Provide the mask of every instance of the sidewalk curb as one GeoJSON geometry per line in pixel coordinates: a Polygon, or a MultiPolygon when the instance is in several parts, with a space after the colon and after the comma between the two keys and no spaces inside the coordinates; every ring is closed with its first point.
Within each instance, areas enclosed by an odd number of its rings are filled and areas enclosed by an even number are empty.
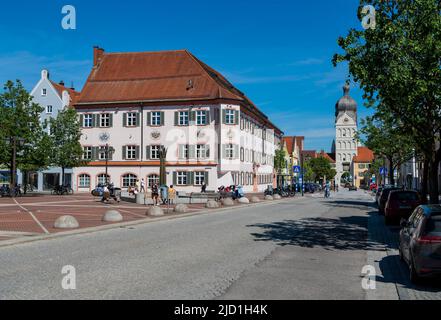
{"type": "MultiPolygon", "coordinates": [[[[232,210],[234,213],[234,209],[242,209],[260,206],[264,206],[286,202],[290,200],[306,199],[306,197],[296,197],[292,198],[287,198],[279,200],[268,201],[262,200],[263,202],[238,205],[233,207],[223,207],[216,209],[205,209],[201,211],[177,215],[166,215],[162,217],[147,219],[147,215],[145,219],[133,221],[117,223],[113,224],[79,229],[53,234],[34,236],[27,238],[18,238],[10,240],[0,241],[0,249],[16,245],[40,241],[49,240],[72,236],[92,233],[133,226],[180,219],[201,215],[214,214],[232,210]]],[[[150,207],[146,206],[146,210],[150,207]]]]}

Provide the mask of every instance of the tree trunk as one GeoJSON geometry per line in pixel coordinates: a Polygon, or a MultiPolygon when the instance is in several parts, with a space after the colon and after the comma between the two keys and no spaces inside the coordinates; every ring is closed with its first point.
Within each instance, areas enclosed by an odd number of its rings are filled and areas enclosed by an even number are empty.
{"type": "Polygon", "coordinates": [[[393,158],[391,157],[388,158],[389,164],[389,180],[390,178],[389,184],[391,185],[395,185],[394,172],[394,167],[393,158]]]}
{"type": "Polygon", "coordinates": [[[425,203],[427,202],[428,190],[428,186],[429,168],[429,159],[428,161],[425,157],[423,164],[422,184],[421,187],[421,194],[425,203]]]}
{"type": "Polygon", "coordinates": [[[439,193],[438,176],[438,172],[439,162],[437,161],[431,161],[429,167],[429,191],[430,203],[433,204],[439,204],[439,193]]]}

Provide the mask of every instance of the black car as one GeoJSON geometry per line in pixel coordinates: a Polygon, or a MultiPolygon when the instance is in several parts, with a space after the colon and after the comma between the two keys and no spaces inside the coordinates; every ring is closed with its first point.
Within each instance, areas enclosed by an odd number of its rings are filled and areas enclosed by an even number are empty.
{"type": "Polygon", "coordinates": [[[410,278],[412,282],[417,282],[422,277],[441,276],[441,205],[423,205],[416,209],[408,220],[403,219],[401,223],[402,229],[400,233],[400,239],[399,248],[400,258],[408,264],[410,272],[410,278]]]}
{"type": "Polygon", "coordinates": [[[384,214],[384,210],[389,196],[390,192],[397,190],[403,190],[402,188],[394,187],[387,187],[389,188],[384,188],[378,200],[378,206],[380,214],[384,214]]]}

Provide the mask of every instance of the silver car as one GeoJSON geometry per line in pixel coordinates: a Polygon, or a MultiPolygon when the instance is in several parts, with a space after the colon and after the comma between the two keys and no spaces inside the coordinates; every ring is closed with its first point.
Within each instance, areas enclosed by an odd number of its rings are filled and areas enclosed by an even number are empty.
{"type": "Polygon", "coordinates": [[[402,220],[401,225],[399,248],[400,258],[408,264],[410,272],[410,278],[413,283],[417,282],[422,277],[441,276],[441,205],[424,205],[416,208],[409,220],[402,220]]]}

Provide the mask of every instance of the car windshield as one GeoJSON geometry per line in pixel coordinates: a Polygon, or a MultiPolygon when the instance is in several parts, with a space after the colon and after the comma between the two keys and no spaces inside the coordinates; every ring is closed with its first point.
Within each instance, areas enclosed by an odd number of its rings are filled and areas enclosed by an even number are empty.
{"type": "Polygon", "coordinates": [[[414,201],[419,200],[418,194],[414,192],[397,192],[393,193],[393,199],[400,200],[398,201],[409,200],[414,201]]]}

